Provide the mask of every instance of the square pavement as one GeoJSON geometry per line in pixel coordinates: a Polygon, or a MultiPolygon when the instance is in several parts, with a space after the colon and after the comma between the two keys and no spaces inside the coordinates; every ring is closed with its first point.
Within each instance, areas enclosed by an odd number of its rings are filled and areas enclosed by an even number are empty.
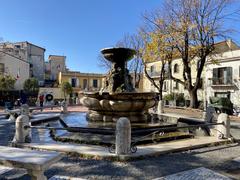
{"type": "Polygon", "coordinates": [[[52,177],[48,180],[87,180],[82,178],[77,178],[66,176],[60,176],[56,175],[52,177]]]}
{"type": "Polygon", "coordinates": [[[202,167],[201,167],[199,168],[198,168],[181,172],[174,174],[163,177],[157,178],[153,180],[231,180],[231,179],[216,172],[206,168],[202,167]]]}

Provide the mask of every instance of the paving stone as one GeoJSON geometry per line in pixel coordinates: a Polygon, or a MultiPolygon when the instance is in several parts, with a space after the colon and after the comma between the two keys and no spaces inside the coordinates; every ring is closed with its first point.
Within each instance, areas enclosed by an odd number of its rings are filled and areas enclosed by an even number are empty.
{"type": "Polygon", "coordinates": [[[231,179],[218,173],[206,168],[202,167],[191,170],[185,171],[174,174],[159,178],[153,179],[156,180],[217,180],[231,180],[231,179]]]}
{"type": "Polygon", "coordinates": [[[4,166],[0,166],[0,175],[12,170],[14,168],[4,166]]]}
{"type": "Polygon", "coordinates": [[[233,161],[240,163],[240,157],[233,159],[233,161]]]}
{"type": "Polygon", "coordinates": [[[48,180],[86,180],[82,178],[77,178],[66,176],[60,176],[56,175],[52,177],[48,180]]]}

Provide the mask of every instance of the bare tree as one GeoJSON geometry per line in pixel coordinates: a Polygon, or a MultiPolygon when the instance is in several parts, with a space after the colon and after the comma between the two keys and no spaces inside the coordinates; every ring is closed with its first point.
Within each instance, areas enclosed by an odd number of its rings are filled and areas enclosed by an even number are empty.
{"type": "Polygon", "coordinates": [[[159,100],[163,100],[163,88],[164,82],[168,77],[169,79],[169,74],[171,71],[171,65],[173,58],[174,48],[172,43],[171,38],[168,34],[164,25],[164,23],[159,21],[160,22],[156,22],[158,27],[159,28],[150,28],[150,32],[146,31],[148,30],[143,30],[141,34],[142,34],[145,44],[144,48],[142,50],[142,54],[144,61],[144,70],[145,74],[148,79],[158,91],[159,93],[159,100]],[[157,71],[153,72],[149,72],[147,68],[147,63],[156,62],[156,61],[160,62],[160,69],[157,71]],[[152,76],[158,77],[157,80],[152,76]]]}
{"type": "Polygon", "coordinates": [[[143,63],[142,56],[141,52],[140,52],[144,45],[142,38],[140,35],[141,34],[133,34],[131,35],[128,34],[124,35],[123,39],[118,42],[117,42],[116,46],[118,47],[122,47],[131,48],[135,50],[136,50],[136,54],[132,60],[128,63],[128,67],[130,71],[131,75],[132,73],[133,83],[135,88],[139,87],[139,84],[142,77],[143,69],[143,63]]]}
{"type": "Polygon", "coordinates": [[[166,30],[174,46],[175,52],[175,56],[179,56],[182,60],[183,66],[183,81],[172,76],[172,73],[170,73],[172,79],[179,82],[185,86],[189,93],[190,99],[190,107],[194,108],[198,108],[198,100],[197,91],[201,85],[201,80],[202,72],[208,57],[216,53],[215,48],[215,43],[216,39],[225,38],[229,30],[224,27],[223,21],[227,21],[233,13],[226,10],[230,4],[230,0],[177,0],[179,1],[171,0],[166,0],[164,6],[163,10],[145,17],[153,26],[160,30],[159,22],[163,22],[166,30]],[[196,77],[191,76],[193,75],[191,67],[194,61],[199,61],[199,66],[197,69],[196,77]],[[192,80],[195,79],[195,82],[192,80]]]}
{"type": "Polygon", "coordinates": [[[98,65],[106,70],[108,71],[106,72],[110,71],[112,64],[112,63],[104,58],[102,54],[99,54],[98,57],[98,65]]]}

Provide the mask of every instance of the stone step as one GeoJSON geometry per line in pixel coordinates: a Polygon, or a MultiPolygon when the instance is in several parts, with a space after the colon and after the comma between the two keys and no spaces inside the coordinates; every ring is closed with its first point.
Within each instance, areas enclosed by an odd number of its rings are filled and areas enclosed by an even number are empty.
{"type": "Polygon", "coordinates": [[[145,138],[137,137],[133,137],[133,143],[134,141],[138,141],[141,142],[136,144],[140,144],[144,142],[153,142],[151,141],[161,142],[173,140],[189,138],[193,138],[195,136],[192,134],[187,133],[183,132],[179,132],[178,131],[174,132],[170,132],[162,134],[160,133],[156,133],[155,135],[147,136],[143,137],[145,138]]]}

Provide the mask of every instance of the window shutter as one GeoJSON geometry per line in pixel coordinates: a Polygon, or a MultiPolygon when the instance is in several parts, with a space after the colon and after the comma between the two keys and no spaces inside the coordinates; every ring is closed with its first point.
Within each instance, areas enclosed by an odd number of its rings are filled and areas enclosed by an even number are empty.
{"type": "Polygon", "coordinates": [[[227,83],[230,83],[231,85],[232,81],[232,67],[227,67],[227,83]]]}
{"type": "Polygon", "coordinates": [[[214,68],[213,70],[213,74],[212,81],[213,85],[216,85],[218,81],[218,68],[214,68]]]}

